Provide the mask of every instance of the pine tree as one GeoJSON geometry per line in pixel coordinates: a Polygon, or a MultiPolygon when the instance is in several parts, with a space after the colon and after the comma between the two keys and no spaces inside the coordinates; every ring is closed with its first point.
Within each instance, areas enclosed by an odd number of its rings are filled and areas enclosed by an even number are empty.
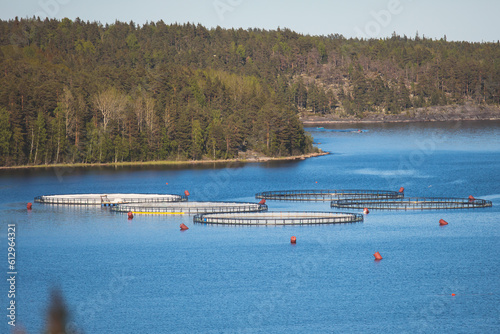
{"type": "Polygon", "coordinates": [[[9,116],[9,112],[4,108],[0,108],[0,164],[5,165],[9,160],[9,147],[10,141],[12,134],[10,127],[9,116]]]}
{"type": "Polygon", "coordinates": [[[61,157],[65,155],[67,146],[66,127],[66,112],[59,107],[55,109],[55,118],[51,122],[51,131],[52,135],[50,136],[54,139],[55,153],[54,162],[59,163],[61,157]]]}
{"type": "Polygon", "coordinates": [[[32,163],[37,164],[39,158],[44,156],[45,151],[46,147],[45,145],[47,141],[47,135],[45,118],[42,112],[38,112],[37,119],[34,124],[34,139],[33,137],[34,147],[35,151],[34,156],[32,163]]]}
{"type": "Polygon", "coordinates": [[[200,123],[198,120],[194,120],[192,124],[192,132],[191,141],[192,139],[191,148],[191,157],[196,160],[201,158],[203,154],[204,150],[204,138],[203,131],[201,127],[200,123]]]}

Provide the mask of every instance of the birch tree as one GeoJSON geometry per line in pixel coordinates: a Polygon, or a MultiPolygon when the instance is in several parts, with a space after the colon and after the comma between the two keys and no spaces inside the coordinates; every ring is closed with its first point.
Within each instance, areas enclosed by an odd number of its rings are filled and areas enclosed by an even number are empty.
{"type": "Polygon", "coordinates": [[[142,93],[135,101],[134,106],[134,112],[136,116],[137,120],[137,124],[140,132],[144,132],[144,125],[146,128],[148,141],[151,145],[153,139],[156,134],[158,126],[158,121],[157,117],[155,113],[155,107],[156,103],[155,99],[142,93]]]}
{"type": "Polygon", "coordinates": [[[108,124],[111,120],[117,119],[124,111],[126,106],[127,101],[125,95],[119,92],[115,88],[110,88],[105,91],[99,93],[94,99],[94,104],[96,108],[100,111],[103,117],[103,128],[105,132],[108,124]]]}

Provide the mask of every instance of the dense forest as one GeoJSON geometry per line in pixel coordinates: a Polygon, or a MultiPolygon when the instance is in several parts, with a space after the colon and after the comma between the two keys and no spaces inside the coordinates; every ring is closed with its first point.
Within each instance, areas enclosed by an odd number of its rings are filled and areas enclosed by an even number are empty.
{"type": "Polygon", "coordinates": [[[445,37],[439,40],[394,35],[385,39],[347,39],[340,35],[318,36],[301,35],[286,29],[275,30],[206,28],[196,24],[168,25],[161,21],[140,26],[134,23],[116,22],[110,25],[77,20],[17,19],[0,22],[0,165],[113,162],[158,160],[223,159],[238,157],[239,153],[249,150],[270,156],[284,156],[301,154],[313,151],[312,140],[304,130],[299,119],[299,113],[331,114],[360,117],[370,112],[397,114],[421,107],[472,102],[479,104],[500,104],[500,43],[447,42],[445,37]]]}

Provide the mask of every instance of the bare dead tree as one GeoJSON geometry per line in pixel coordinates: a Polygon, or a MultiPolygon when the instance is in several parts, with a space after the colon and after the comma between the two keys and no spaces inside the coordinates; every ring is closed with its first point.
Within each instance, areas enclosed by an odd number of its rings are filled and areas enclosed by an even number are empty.
{"type": "Polygon", "coordinates": [[[133,110],[137,120],[137,125],[141,133],[143,130],[143,125],[145,117],[145,110],[142,96],[139,96],[135,101],[133,105],[133,110]]]}
{"type": "Polygon", "coordinates": [[[158,123],[157,117],[155,113],[155,107],[156,103],[155,99],[145,94],[141,94],[143,95],[138,96],[133,106],[134,112],[137,118],[137,124],[141,133],[143,130],[143,126],[145,125],[147,129],[148,135],[148,139],[151,143],[151,141],[157,131],[158,123]]]}
{"type": "Polygon", "coordinates": [[[114,120],[124,112],[127,102],[125,95],[124,95],[113,88],[111,88],[99,93],[94,99],[94,104],[97,109],[102,113],[103,119],[103,126],[105,132],[109,121],[114,120]]]}
{"type": "Polygon", "coordinates": [[[152,135],[155,133],[155,129],[157,124],[156,117],[154,109],[156,103],[154,99],[150,97],[145,97],[144,100],[144,105],[145,115],[146,125],[148,126],[150,134],[152,135]]]}
{"type": "Polygon", "coordinates": [[[68,87],[64,87],[62,98],[61,105],[63,109],[65,117],[65,132],[67,137],[74,133],[74,127],[76,122],[75,117],[75,100],[72,93],[68,87]]]}

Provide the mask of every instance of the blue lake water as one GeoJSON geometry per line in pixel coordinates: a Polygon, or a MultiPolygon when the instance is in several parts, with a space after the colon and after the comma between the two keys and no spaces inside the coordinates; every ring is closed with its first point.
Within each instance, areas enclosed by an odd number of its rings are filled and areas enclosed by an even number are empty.
{"type": "MultiPolygon", "coordinates": [[[[333,125],[324,129],[308,128],[319,147],[333,154],[301,161],[260,163],[256,164],[224,163],[205,166],[49,169],[0,171],[0,248],[4,253],[0,270],[7,278],[7,224],[16,224],[17,279],[16,284],[16,321],[30,333],[43,333],[51,289],[60,288],[70,313],[68,328],[73,333],[471,333],[500,332],[500,122],[452,122],[446,123],[333,125]],[[181,193],[189,189],[191,200],[216,200],[255,201],[255,193],[268,190],[305,189],[372,189],[397,190],[404,186],[406,196],[474,197],[492,200],[494,207],[485,209],[405,212],[371,211],[363,223],[319,226],[218,226],[192,224],[192,216],[137,216],[132,220],[103,208],[69,207],[34,204],[32,212],[27,212],[25,204],[38,195],[68,193],[181,193]],[[384,259],[376,263],[372,254],[380,251],[384,259]],[[180,222],[191,228],[184,232],[179,231],[180,222]],[[290,245],[291,235],[297,236],[297,245],[290,245]],[[439,218],[447,220],[449,225],[440,227],[439,218]]],[[[275,211],[298,210],[332,211],[328,203],[269,202],[269,209],[275,211]]],[[[9,333],[7,314],[9,285],[3,279],[0,288],[1,315],[0,333],[9,333]]]]}

